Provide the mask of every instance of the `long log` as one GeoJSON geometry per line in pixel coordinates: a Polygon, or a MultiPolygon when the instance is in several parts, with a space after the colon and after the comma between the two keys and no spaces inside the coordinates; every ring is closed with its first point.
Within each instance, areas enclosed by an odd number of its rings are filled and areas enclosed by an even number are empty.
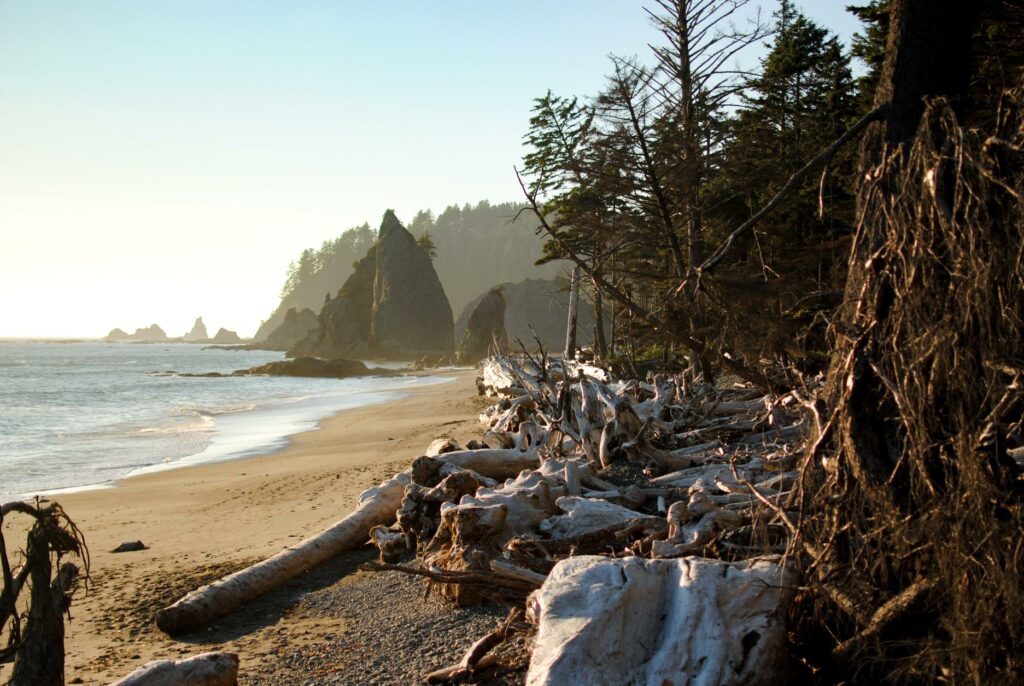
{"type": "Polygon", "coordinates": [[[361,496],[359,506],[350,514],[326,530],[299,543],[265,560],[191,592],[170,606],[158,612],[156,618],[157,627],[169,634],[178,633],[206,626],[213,619],[228,613],[250,600],[257,597],[336,555],[359,546],[368,540],[370,529],[378,525],[388,525],[395,521],[406,486],[411,481],[407,473],[401,473],[361,496]]]}
{"type": "Polygon", "coordinates": [[[115,682],[110,686],[234,686],[237,682],[239,663],[238,655],[232,653],[210,652],[179,661],[161,660],[148,663],[135,670],[125,677],[115,682]]]}
{"type": "Polygon", "coordinates": [[[524,451],[515,448],[503,449],[488,449],[456,451],[445,453],[434,458],[459,467],[477,472],[487,477],[502,480],[515,477],[524,470],[537,468],[540,464],[540,458],[536,446],[524,451]]]}

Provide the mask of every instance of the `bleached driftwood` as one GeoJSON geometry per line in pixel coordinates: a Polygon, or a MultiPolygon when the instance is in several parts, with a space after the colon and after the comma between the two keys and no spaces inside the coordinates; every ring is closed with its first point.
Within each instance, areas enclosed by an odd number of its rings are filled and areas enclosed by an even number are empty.
{"type": "Polygon", "coordinates": [[[782,619],[795,579],[775,562],[763,559],[731,564],[698,558],[653,561],[635,557],[616,559],[583,555],[558,562],[540,589],[530,596],[527,607],[539,628],[526,682],[530,686],[593,683],[630,685],[667,684],[763,685],[785,683],[785,629],[782,619]]]}
{"type": "Polygon", "coordinates": [[[446,436],[433,440],[425,452],[425,456],[435,456],[461,449],[458,443],[453,437],[446,436]]]}
{"type": "Polygon", "coordinates": [[[216,617],[223,615],[337,554],[364,544],[372,527],[393,522],[410,478],[408,473],[402,473],[361,494],[355,511],[328,529],[297,544],[265,560],[191,592],[170,606],[157,612],[156,621],[159,628],[166,633],[177,633],[203,627],[216,617]]]}
{"type": "Polygon", "coordinates": [[[655,556],[664,557],[677,556],[695,552],[712,541],[715,535],[725,528],[738,526],[743,518],[737,513],[720,507],[713,503],[703,488],[694,487],[687,503],[680,501],[672,504],[667,513],[669,528],[667,540],[653,541],[652,552],[655,556]]]}
{"type": "Polygon", "coordinates": [[[610,503],[605,500],[566,496],[558,499],[555,504],[566,514],[553,516],[540,523],[539,530],[554,539],[571,539],[580,537],[586,534],[636,520],[652,519],[656,518],[610,503]]]}
{"type": "Polygon", "coordinates": [[[164,660],[150,662],[135,670],[125,677],[115,682],[110,686],[233,686],[237,683],[239,659],[235,653],[211,652],[194,656],[180,661],[164,660]]]}

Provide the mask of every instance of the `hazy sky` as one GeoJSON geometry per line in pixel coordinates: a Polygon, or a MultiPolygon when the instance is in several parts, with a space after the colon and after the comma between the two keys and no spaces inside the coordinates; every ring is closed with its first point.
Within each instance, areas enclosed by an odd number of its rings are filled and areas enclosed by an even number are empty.
{"type": "MultiPolygon", "coordinates": [[[[559,94],[594,94],[601,88],[610,53],[648,57],[646,44],[655,39],[639,0],[393,1],[125,0],[0,0],[0,336],[101,336],[115,326],[130,330],[157,322],[171,335],[183,335],[200,314],[212,333],[222,326],[250,336],[275,306],[288,263],[302,251],[367,220],[375,227],[388,207],[406,221],[418,210],[489,199],[494,203],[521,198],[512,170],[519,160],[532,102],[549,88],[559,94]]],[[[841,10],[848,0],[804,0],[796,5],[847,40],[858,24],[841,10]]]]}

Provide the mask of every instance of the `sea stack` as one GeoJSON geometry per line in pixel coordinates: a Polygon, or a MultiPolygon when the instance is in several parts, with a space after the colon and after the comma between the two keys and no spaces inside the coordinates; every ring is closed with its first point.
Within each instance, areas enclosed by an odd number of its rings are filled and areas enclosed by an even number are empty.
{"type": "Polygon", "coordinates": [[[208,340],[209,336],[206,328],[203,322],[202,317],[198,317],[195,322],[190,332],[183,337],[183,340],[187,342],[202,342],[208,340]]]}
{"type": "Polygon", "coordinates": [[[389,209],[384,216],[375,244],[355,266],[355,270],[333,299],[324,304],[317,329],[289,351],[290,355],[310,355],[324,357],[377,357],[395,359],[451,356],[454,347],[452,311],[430,257],[389,209]]]}
{"type": "Polygon", "coordinates": [[[220,328],[215,336],[209,341],[214,344],[238,344],[243,342],[236,332],[224,328],[220,328]]]}
{"type": "Polygon", "coordinates": [[[160,326],[156,324],[152,324],[151,326],[143,328],[139,328],[128,338],[133,341],[146,342],[167,342],[168,336],[160,326]]]}
{"type": "Polygon", "coordinates": [[[400,223],[393,212],[389,209],[385,214],[378,234],[371,329],[371,346],[377,354],[388,357],[450,356],[454,347],[452,310],[429,255],[400,223]]]}

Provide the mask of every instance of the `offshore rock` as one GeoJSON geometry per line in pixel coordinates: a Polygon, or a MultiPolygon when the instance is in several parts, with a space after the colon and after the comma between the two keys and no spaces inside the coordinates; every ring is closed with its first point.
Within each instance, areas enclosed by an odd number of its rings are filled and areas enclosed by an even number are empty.
{"type": "Polygon", "coordinates": [[[220,328],[215,336],[210,341],[211,343],[218,344],[235,344],[242,343],[242,340],[236,332],[224,328],[220,328]]]}
{"type": "Polygon", "coordinates": [[[130,340],[130,335],[126,332],[119,328],[113,328],[103,340],[110,342],[117,342],[130,340]]]}
{"type": "Polygon", "coordinates": [[[291,360],[273,362],[252,368],[234,372],[232,376],[246,376],[259,375],[334,378],[345,378],[372,374],[385,375],[391,373],[386,370],[368,368],[363,362],[344,359],[331,359],[327,360],[307,357],[301,357],[291,360]]]}
{"type": "Polygon", "coordinates": [[[139,328],[132,334],[128,336],[126,340],[137,342],[165,342],[169,340],[163,329],[158,324],[152,324],[151,326],[143,328],[139,328]]]}
{"type": "Polygon", "coordinates": [[[183,340],[187,342],[204,342],[209,338],[207,330],[203,322],[202,317],[198,317],[189,333],[185,334],[183,340]]]}
{"type": "Polygon", "coordinates": [[[462,340],[457,357],[458,364],[473,364],[490,355],[492,346],[497,345],[500,353],[507,345],[507,335],[505,329],[505,318],[506,304],[500,287],[490,290],[476,305],[469,317],[465,333],[462,340]]]}

